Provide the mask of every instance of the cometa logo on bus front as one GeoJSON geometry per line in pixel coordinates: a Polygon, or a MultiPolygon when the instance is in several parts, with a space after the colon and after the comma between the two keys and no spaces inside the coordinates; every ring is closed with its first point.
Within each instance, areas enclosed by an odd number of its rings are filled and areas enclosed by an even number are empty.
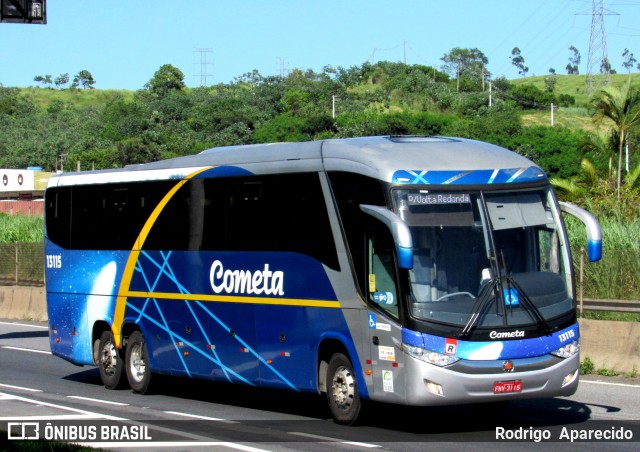
{"type": "Polygon", "coordinates": [[[275,295],[280,296],[284,295],[283,285],[284,275],[283,271],[278,271],[272,272],[269,268],[269,264],[264,264],[264,269],[253,272],[248,270],[237,270],[225,269],[221,260],[215,260],[212,265],[210,271],[210,283],[213,291],[217,294],[223,293],[232,294],[236,294],[275,295]]]}
{"type": "Polygon", "coordinates": [[[521,338],[525,337],[525,332],[520,330],[511,331],[507,332],[499,332],[494,330],[490,332],[489,337],[492,339],[502,339],[521,338]]]}

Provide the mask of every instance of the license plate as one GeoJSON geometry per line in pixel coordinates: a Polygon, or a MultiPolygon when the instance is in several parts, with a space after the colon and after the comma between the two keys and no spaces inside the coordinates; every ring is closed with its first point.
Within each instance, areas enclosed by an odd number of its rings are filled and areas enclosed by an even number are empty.
{"type": "Polygon", "coordinates": [[[514,380],[511,381],[494,382],[493,390],[494,394],[510,393],[514,393],[521,392],[522,388],[522,380],[514,380]]]}

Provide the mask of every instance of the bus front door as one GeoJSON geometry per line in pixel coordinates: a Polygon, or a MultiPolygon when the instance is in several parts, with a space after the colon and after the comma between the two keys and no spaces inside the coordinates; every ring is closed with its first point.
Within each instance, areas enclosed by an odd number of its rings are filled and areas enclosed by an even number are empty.
{"type": "Polygon", "coordinates": [[[381,227],[368,229],[366,242],[367,250],[367,293],[369,336],[371,351],[371,366],[374,390],[374,399],[391,402],[401,402],[405,399],[403,392],[404,388],[403,355],[398,347],[401,342],[401,328],[399,322],[399,309],[394,244],[387,228],[381,225],[381,227]]]}

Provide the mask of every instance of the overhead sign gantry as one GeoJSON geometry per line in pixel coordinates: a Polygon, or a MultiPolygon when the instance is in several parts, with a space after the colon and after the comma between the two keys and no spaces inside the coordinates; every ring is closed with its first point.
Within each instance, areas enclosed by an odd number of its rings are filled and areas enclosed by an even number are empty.
{"type": "Polygon", "coordinates": [[[0,22],[7,23],[46,24],[46,0],[0,0],[0,22]]]}

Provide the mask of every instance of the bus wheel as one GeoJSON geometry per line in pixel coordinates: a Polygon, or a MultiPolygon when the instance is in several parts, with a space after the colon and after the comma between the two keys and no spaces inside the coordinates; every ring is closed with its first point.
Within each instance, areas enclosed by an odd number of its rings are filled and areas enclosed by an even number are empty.
{"type": "Polygon", "coordinates": [[[107,389],[116,389],[122,386],[124,380],[122,374],[124,365],[119,351],[116,347],[112,333],[109,331],[104,331],[101,335],[99,345],[98,364],[101,378],[104,385],[107,389]]]}
{"type": "Polygon", "coordinates": [[[129,336],[126,348],[126,359],[125,364],[128,382],[134,393],[145,394],[148,390],[151,378],[151,372],[149,367],[147,347],[143,336],[140,332],[136,331],[129,336]]]}
{"type": "Polygon", "coordinates": [[[336,423],[347,425],[351,425],[355,423],[360,413],[361,407],[361,403],[358,391],[357,383],[351,362],[344,354],[336,353],[330,360],[327,373],[327,397],[330,410],[336,423]]]}

